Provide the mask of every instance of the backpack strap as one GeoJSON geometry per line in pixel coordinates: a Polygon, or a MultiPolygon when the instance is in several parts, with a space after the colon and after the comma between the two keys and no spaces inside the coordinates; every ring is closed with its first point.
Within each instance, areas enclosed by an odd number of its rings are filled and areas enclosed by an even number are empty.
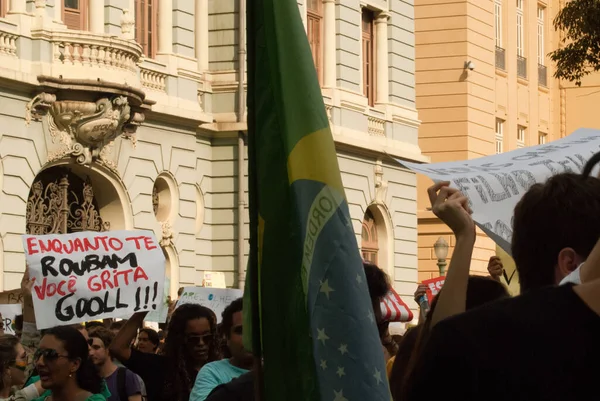
{"type": "Polygon", "coordinates": [[[120,401],[127,401],[128,397],[126,387],[126,375],[127,369],[123,367],[118,367],[117,372],[117,388],[118,394],[120,401]]]}

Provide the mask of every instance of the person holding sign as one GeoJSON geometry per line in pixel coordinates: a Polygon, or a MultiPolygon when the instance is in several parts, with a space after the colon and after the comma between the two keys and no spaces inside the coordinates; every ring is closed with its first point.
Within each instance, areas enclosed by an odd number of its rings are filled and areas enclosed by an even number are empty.
{"type": "Polygon", "coordinates": [[[146,315],[144,312],[134,314],[125,324],[115,338],[110,347],[110,352],[128,368],[140,376],[146,385],[148,401],[188,401],[191,390],[199,370],[207,363],[220,359],[218,344],[216,316],[210,309],[196,304],[187,304],[179,307],[174,311],[169,323],[167,336],[165,342],[164,351],[162,355],[143,353],[130,346],[143,322],[146,315]]]}

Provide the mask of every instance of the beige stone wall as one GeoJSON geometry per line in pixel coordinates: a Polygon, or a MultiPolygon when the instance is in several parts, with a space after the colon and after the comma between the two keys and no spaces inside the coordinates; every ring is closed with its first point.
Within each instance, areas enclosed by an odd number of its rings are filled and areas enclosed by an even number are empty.
{"type": "MultiPolygon", "coordinates": [[[[502,69],[495,64],[496,49],[494,0],[464,0],[443,1],[436,0],[415,0],[415,11],[417,106],[422,123],[419,132],[419,143],[423,152],[434,162],[470,159],[495,154],[496,118],[503,119],[503,151],[513,150],[520,146],[537,146],[540,132],[546,133],[548,142],[561,136],[555,119],[559,114],[557,82],[552,79],[553,69],[547,56],[544,62],[547,68],[547,85],[542,85],[538,79],[537,16],[538,4],[546,7],[544,22],[544,54],[549,52],[558,42],[551,25],[556,10],[555,5],[542,1],[525,1],[523,10],[524,56],[527,60],[526,77],[517,77],[517,19],[516,1],[501,0],[502,27],[502,47],[505,53],[505,65],[502,69]],[[517,144],[517,125],[527,128],[524,144],[517,144]],[[465,69],[465,62],[475,62],[474,70],[465,69]]],[[[419,256],[419,280],[439,275],[432,244],[440,237],[444,237],[450,245],[450,257],[455,240],[448,228],[437,220],[426,208],[430,204],[425,191],[432,182],[421,175],[418,180],[419,256]]],[[[479,230],[473,258],[472,272],[487,274],[487,261],[495,252],[495,245],[479,230]]]]}
{"type": "MultiPolygon", "coordinates": [[[[181,285],[201,284],[203,270],[223,271],[229,286],[236,285],[239,270],[237,216],[240,200],[245,208],[243,229],[244,261],[248,253],[247,195],[238,200],[238,184],[247,180],[246,162],[241,182],[238,176],[237,134],[246,130],[245,122],[237,122],[238,16],[237,3],[207,0],[206,25],[187,1],[173,1],[173,16],[159,18],[158,55],[153,59],[141,56],[141,50],[122,24],[123,10],[131,8],[133,0],[108,0],[105,5],[104,32],[68,31],[56,18],[60,10],[47,6],[36,19],[32,3],[0,20],[0,147],[1,165],[0,224],[0,289],[16,288],[25,264],[19,236],[25,232],[26,203],[35,175],[47,166],[48,155],[61,145],[50,137],[47,120],[25,124],[25,109],[33,94],[39,92],[37,75],[110,82],[128,85],[146,92],[146,120],[137,131],[135,147],[131,141],[118,138],[109,156],[116,172],[94,163],[89,171],[98,197],[102,198],[101,213],[114,229],[149,229],[168,244],[165,249],[169,260],[172,294],[181,285]],[[159,221],[152,210],[152,187],[157,181],[169,183],[171,208],[159,221]],[[205,34],[209,45],[203,50],[195,40],[205,34]],[[209,68],[200,70],[203,60],[209,68]],[[98,45],[104,53],[95,52],[98,45]]],[[[329,85],[324,85],[323,94],[331,123],[356,234],[359,241],[363,216],[369,205],[377,210],[382,229],[382,265],[392,278],[396,288],[410,304],[417,274],[416,177],[389,158],[426,162],[418,143],[419,118],[415,109],[413,13],[412,1],[366,1],[377,20],[377,36],[382,39],[375,50],[380,79],[375,106],[369,106],[362,92],[361,6],[361,1],[323,3],[329,11],[322,33],[328,36],[327,47],[329,85]]],[[[302,16],[305,21],[306,1],[298,1],[302,16]]],[[[72,163],[72,159],[62,158],[56,164],[72,163]]],[[[96,26],[100,26],[97,14],[92,16],[96,26]]]]}

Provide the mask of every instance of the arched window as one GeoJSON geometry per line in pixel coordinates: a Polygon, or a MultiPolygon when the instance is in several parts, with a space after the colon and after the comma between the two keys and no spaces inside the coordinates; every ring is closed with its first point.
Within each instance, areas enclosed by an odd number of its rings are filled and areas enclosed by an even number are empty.
{"type": "Polygon", "coordinates": [[[82,177],[64,167],[53,167],[40,172],[32,185],[26,207],[26,232],[33,235],[56,234],[63,234],[87,231],[107,231],[110,227],[109,223],[104,221],[100,215],[100,209],[89,177],[82,177]]]}
{"type": "Polygon", "coordinates": [[[378,264],[378,254],[379,248],[377,227],[374,216],[370,210],[367,210],[364,217],[362,225],[361,243],[362,255],[363,259],[372,263],[378,264]]]}

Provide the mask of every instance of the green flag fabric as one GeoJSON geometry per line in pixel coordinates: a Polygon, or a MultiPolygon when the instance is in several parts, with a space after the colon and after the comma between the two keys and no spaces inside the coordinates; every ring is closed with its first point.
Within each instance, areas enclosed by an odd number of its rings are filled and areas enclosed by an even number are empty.
{"type": "Polygon", "coordinates": [[[310,49],[296,0],[251,0],[248,4],[247,22],[248,34],[248,134],[251,250],[245,293],[245,343],[257,353],[261,347],[264,366],[264,401],[390,401],[390,396],[386,378],[383,353],[368,292],[362,261],[349,215],[332,136],[310,49]],[[260,316],[250,314],[258,309],[260,316]]]}

